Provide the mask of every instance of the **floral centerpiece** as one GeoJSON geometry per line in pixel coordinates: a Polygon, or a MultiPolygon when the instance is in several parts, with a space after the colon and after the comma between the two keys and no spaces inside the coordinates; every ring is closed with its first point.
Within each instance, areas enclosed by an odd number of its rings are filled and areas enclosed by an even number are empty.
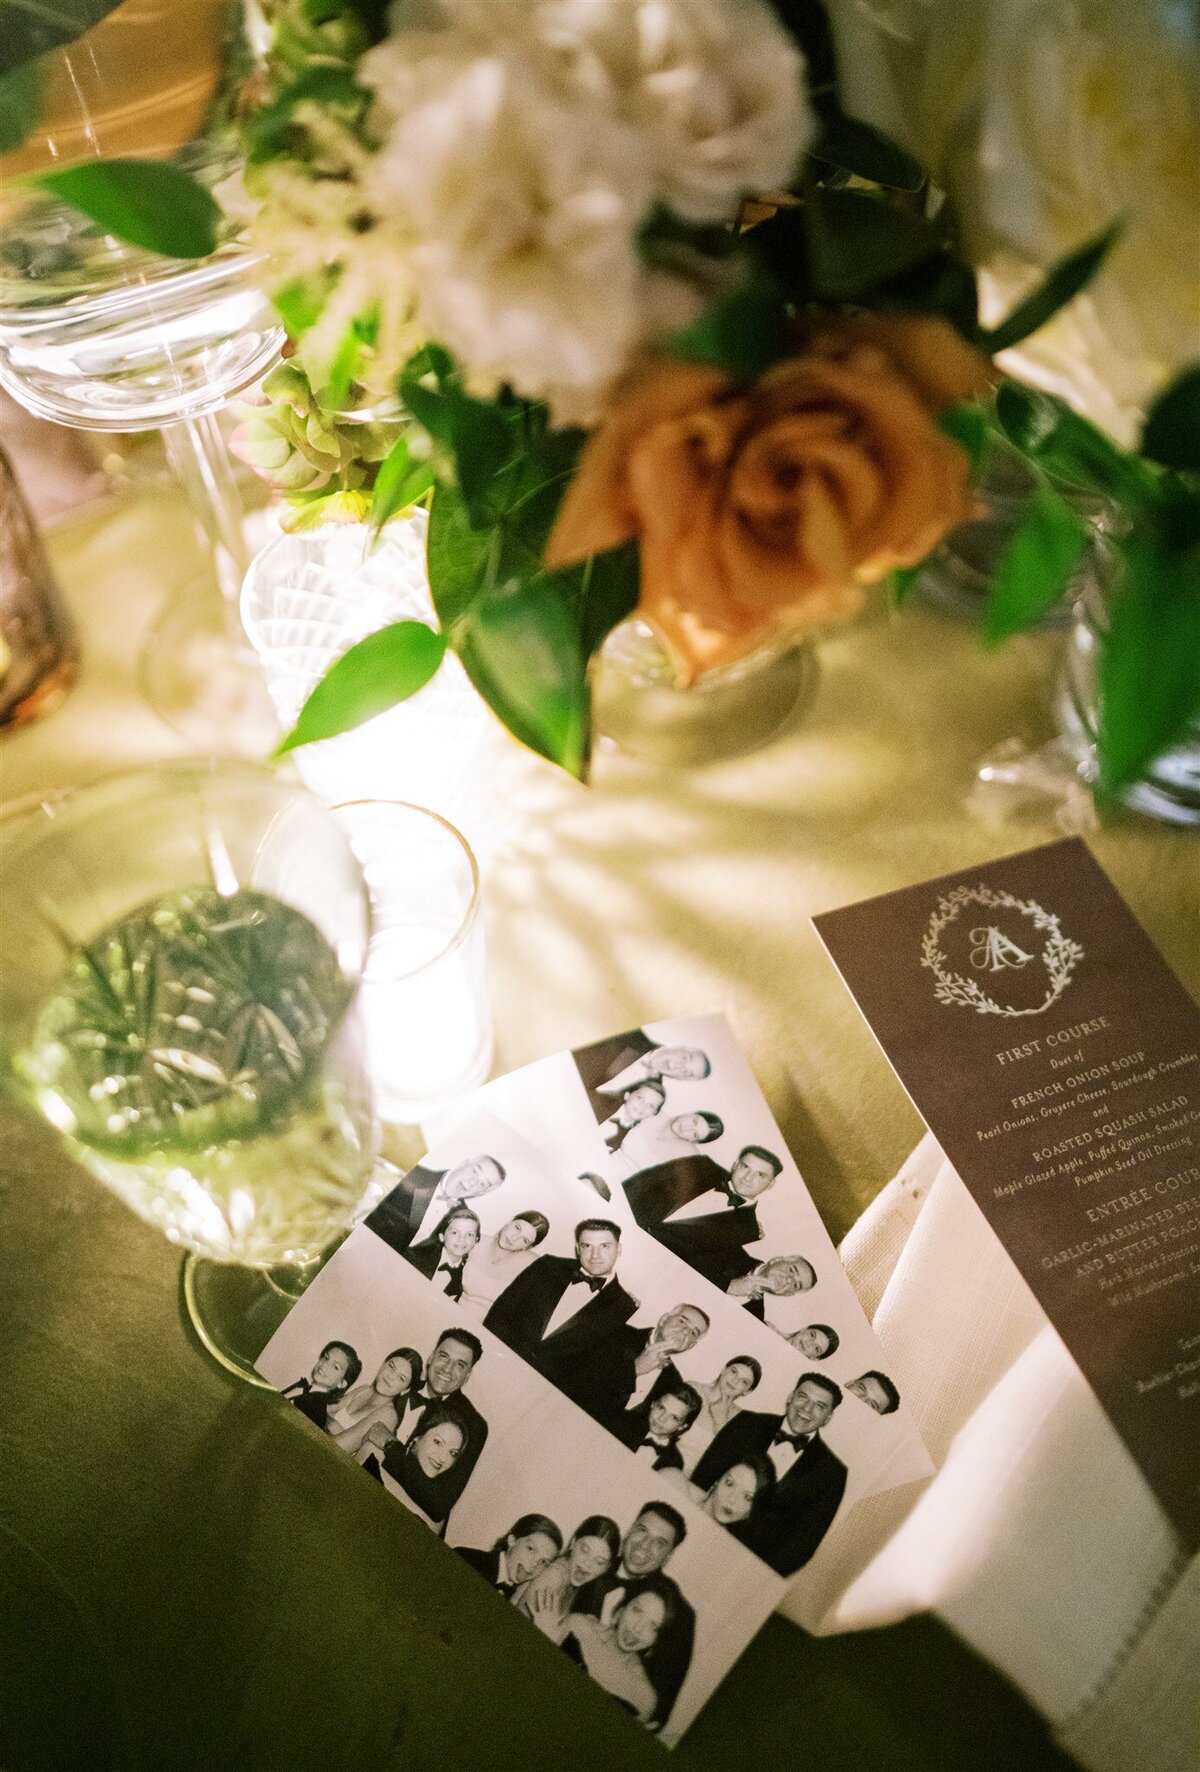
{"type": "MultiPolygon", "coordinates": [[[[995,575],[985,630],[996,639],[1037,618],[1062,594],[1088,539],[1063,483],[1119,504],[1120,574],[1101,666],[1101,782],[1120,790],[1200,711],[1200,396],[1192,164],[1200,149],[1196,44],[1165,0],[1137,22],[1155,72],[1153,115],[1140,116],[1142,79],[1122,71],[1114,0],[989,0],[967,16],[943,0],[423,0],[270,0],[270,46],[240,105],[250,224],[294,352],[245,426],[244,453],[287,492],[295,523],[357,518],[376,528],[418,499],[429,501],[428,570],[440,631],[390,635],[395,700],[414,692],[448,647],[516,736],[577,775],[587,773],[590,660],[613,626],[637,609],[663,639],[683,684],[764,644],[854,616],[872,585],[903,595],[931,550],[973,511],[972,477],[998,438],[1033,466],[1036,485],[995,575]]],[[[390,692],[376,645],[367,670],[355,649],[333,666],[287,744],[327,735],[377,711],[390,692]]]]}

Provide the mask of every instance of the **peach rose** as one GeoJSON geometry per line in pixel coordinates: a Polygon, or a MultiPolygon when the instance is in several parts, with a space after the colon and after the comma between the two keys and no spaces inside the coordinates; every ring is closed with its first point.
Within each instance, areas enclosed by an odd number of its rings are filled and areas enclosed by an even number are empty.
{"type": "Polygon", "coordinates": [[[936,426],[939,411],[984,389],[991,367],[938,318],[865,315],[823,324],[810,331],[799,354],[775,366],[747,389],[710,366],[669,359],[651,361],[624,384],[585,450],[547,546],[546,563],[556,568],[638,537],[641,562],[640,614],[656,628],[676,661],[680,683],[737,659],[772,637],[852,617],[862,605],[863,587],[924,558],[948,530],[972,514],[967,454],[936,426]]]}

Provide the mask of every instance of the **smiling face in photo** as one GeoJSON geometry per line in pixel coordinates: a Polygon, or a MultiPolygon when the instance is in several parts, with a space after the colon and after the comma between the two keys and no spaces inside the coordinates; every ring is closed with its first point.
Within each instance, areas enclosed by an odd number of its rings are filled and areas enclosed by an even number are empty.
{"type": "Polygon", "coordinates": [[[789,1431],[794,1434],[812,1434],[825,1426],[831,1418],[835,1404],[832,1397],[822,1384],[803,1378],[796,1386],[789,1397],[786,1408],[786,1420],[789,1431]]]}
{"type": "Polygon", "coordinates": [[[661,1437],[666,1437],[681,1431],[687,1421],[688,1409],[684,1400],[678,1396],[666,1395],[655,1400],[650,1406],[648,1412],[648,1423],[650,1432],[661,1437]]]}
{"type": "Polygon", "coordinates": [[[724,1472],[713,1486],[706,1507],[713,1518],[723,1525],[731,1525],[745,1520],[751,1512],[757,1493],[757,1481],[753,1469],[741,1463],[724,1472]]]}
{"type": "Polygon", "coordinates": [[[735,1359],[727,1363],[720,1375],[720,1385],[722,1392],[727,1399],[734,1400],[749,1393],[755,1386],[755,1373],[744,1361],[735,1359]]]}
{"type": "Polygon", "coordinates": [[[676,1531],[669,1521],[651,1510],[640,1515],[626,1534],[621,1546],[621,1559],[625,1568],[632,1576],[643,1576],[656,1572],[664,1566],[676,1546],[676,1531]]]}
{"type": "Polygon", "coordinates": [[[491,1191],[502,1183],[503,1177],[495,1159],[484,1154],[453,1166],[444,1176],[440,1190],[444,1197],[453,1200],[464,1200],[476,1198],[491,1191]]]}
{"type": "Polygon", "coordinates": [[[558,1547],[545,1533],[534,1531],[509,1541],[504,1552],[509,1581],[517,1583],[527,1581],[539,1573],[553,1561],[558,1553],[558,1547]]]}
{"type": "Polygon", "coordinates": [[[700,1080],[708,1074],[709,1066],[705,1054],[698,1049],[681,1046],[661,1047],[651,1055],[651,1060],[659,1074],[674,1080],[700,1080]]]}
{"type": "Polygon", "coordinates": [[[479,1241],[480,1231],[478,1221],[473,1217],[464,1215],[453,1218],[447,1225],[442,1235],[442,1245],[446,1259],[457,1264],[466,1258],[479,1241]]]}
{"type": "Polygon", "coordinates": [[[660,1346],[665,1345],[676,1353],[686,1352],[696,1345],[706,1332],[709,1325],[705,1314],[697,1307],[685,1304],[681,1304],[674,1307],[660,1318],[655,1328],[654,1339],[660,1346]]]}
{"type": "Polygon", "coordinates": [[[448,1396],[459,1390],[469,1376],[474,1364],[474,1355],[470,1347],[451,1336],[440,1342],[429,1360],[427,1372],[427,1383],[429,1391],[436,1396],[448,1396]]]}
{"type": "Polygon", "coordinates": [[[567,1555],[568,1579],[574,1587],[580,1587],[606,1573],[612,1564],[613,1554],[605,1540],[596,1536],[584,1535],[575,1539],[570,1546],[567,1555]]]}
{"type": "Polygon", "coordinates": [[[408,1359],[401,1355],[392,1355],[382,1364],[376,1377],[374,1388],[379,1395],[391,1397],[407,1392],[411,1387],[413,1380],[413,1368],[408,1359]]]}
{"type": "Polygon", "coordinates": [[[643,1653],[652,1647],[658,1639],[665,1620],[665,1603],[659,1594],[643,1593],[626,1602],[619,1610],[615,1625],[615,1639],[618,1647],[628,1653],[643,1653]]]}
{"type": "Polygon", "coordinates": [[[454,1465],[462,1451],[465,1440],[463,1429],[454,1422],[442,1422],[420,1433],[414,1444],[414,1454],[418,1466],[427,1477],[433,1478],[443,1474],[454,1465]]]}
{"type": "Polygon", "coordinates": [[[336,1389],[344,1383],[350,1366],[349,1357],[342,1348],[329,1348],[324,1350],[313,1367],[311,1377],[313,1385],[322,1389],[336,1389]]]}

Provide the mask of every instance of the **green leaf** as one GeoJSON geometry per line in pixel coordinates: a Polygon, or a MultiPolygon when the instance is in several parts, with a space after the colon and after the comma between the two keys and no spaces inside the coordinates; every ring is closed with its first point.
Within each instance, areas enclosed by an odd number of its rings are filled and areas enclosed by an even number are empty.
{"type": "Polygon", "coordinates": [[[0,75],[4,75],[36,59],[47,51],[73,42],[116,8],[121,0],[0,0],[0,75]]]}
{"type": "Polygon", "coordinates": [[[912,566],[897,568],[891,573],[891,592],[895,608],[901,608],[911,595],[924,568],[924,562],[912,566]]]}
{"type": "Polygon", "coordinates": [[[1160,477],[1154,468],[1120,449],[1106,435],[1056,397],[1012,383],[1000,387],[995,410],[1002,431],[1036,466],[1066,485],[1092,491],[1119,502],[1131,510],[1156,504],[1160,497],[1160,477]]]}
{"type": "Polygon", "coordinates": [[[379,467],[370,507],[369,526],[372,538],[377,537],[383,527],[393,516],[409,507],[427,491],[434,482],[434,471],[431,463],[411,460],[407,439],[402,435],[391,448],[379,467]]]}
{"type": "Polygon", "coordinates": [[[495,533],[474,528],[457,485],[438,482],[431,505],[426,548],[427,567],[433,603],[443,630],[450,632],[462,618],[485,583],[490,562],[497,560],[502,538],[495,533]]]}
{"type": "Polygon", "coordinates": [[[10,153],[21,147],[36,125],[40,114],[44,87],[44,68],[36,61],[31,61],[0,77],[0,154],[10,153]]]}
{"type": "Polygon", "coordinates": [[[920,164],[888,137],[871,125],[836,110],[824,116],[822,131],[817,143],[809,152],[814,157],[873,184],[910,192],[918,191],[925,184],[926,174],[920,164]]]}
{"type": "Polygon", "coordinates": [[[105,232],[147,250],[180,259],[204,258],[216,250],[221,211],[209,191],[192,176],[171,164],[123,159],[100,159],[39,174],[29,181],[89,216],[105,232]]]}
{"type": "Polygon", "coordinates": [[[1142,453],[1161,464],[1180,471],[1200,473],[1200,363],[1185,371],[1158,396],[1148,414],[1141,442],[1142,453]]]}
{"type": "Polygon", "coordinates": [[[813,190],[801,210],[814,292],[820,300],[852,301],[939,252],[943,242],[928,222],[898,209],[881,199],[856,190],[813,190]]]}
{"type": "Polygon", "coordinates": [[[1044,281],[994,329],[980,329],[977,340],[979,347],[991,356],[1012,347],[1037,330],[1065,306],[1090,282],[1122,231],[1123,223],[1115,221],[1101,233],[1059,263],[1047,276],[1044,281]]]}
{"type": "Polygon", "coordinates": [[[1120,544],[1125,574],[1110,601],[1110,626],[1101,648],[1098,677],[1100,702],[1098,750],[1101,782],[1110,792],[1119,792],[1142,777],[1151,761],[1178,740],[1189,721],[1200,715],[1200,547],[1185,555],[1168,555],[1144,536],[1133,536],[1120,544]]]}
{"type": "Polygon", "coordinates": [[[368,95],[356,84],[352,70],[346,67],[318,64],[308,68],[281,87],[267,103],[249,116],[244,129],[248,158],[253,163],[266,162],[286,155],[293,150],[294,114],[298,104],[309,102],[324,110],[340,110],[353,115],[365,108],[368,95]]]}
{"type": "Polygon", "coordinates": [[[580,779],[586,774],[590,744],[590,707],[585,660],[568,593],[559,573],[541,573],[526,581],[510,580],[492,587],[475,599],[454,644],[473,683],[507,728],[523,743],[580,779]]]}
{"type": "Polygon", "coordinates": [[[1015,447],[1025,453],[1038,454],[1052,438],[1060,422],[1064,407],[1050,396],[1013,381],[1006,381],[1001,384],[996,397],[996,415],[1002,430],[1015,447]]]}
{"type": "Polygon", "coordinates": [[[514,460],[519,447],[514,414],[508,414],[495,403],[479,401],[465,394],[453,379],[443,379],[438,387],[431,387],[405,372],[400,384],[400,399],[437,445],[454,458],[459,488],[472,522],[481,527],[490,519],[489,495],[499,471],[514,460]]]}
{"type": "Polygon", "coordinates": [[[327,414],[335,415],[345,408],[351,386],[363,354],[363,341],[353,322],[346,329],[333,356],[326,385],[318,391],[319,405],[327,414]]]}
{"type": "Polygon", "coordinates": [[[938,419],[939,428],[961,446],[969,457],[973,472],[978,472],[986,450],[988,437],[988,422],[986,413],[978,406],[969,402],[962,402],[944,411],[938,419]]]}
{"type": "Polygon", "coordinates": [[[678,357],[719,367],[738,380],[751,380],[787,352],[787,316],[781,291],[772,279],[758,274],[701,315],[693,324],[662,339],[659,346],[678,357]]]}
{"type": "Polygon", "coordinates": [[[333,285],[333,279],[323,277],[295,278],[271,293],[271,300],[291,338],[298,340],[317,322],[323,312],[333,285]]]}
{"type": "Polygon", "coordinates": [[[632,541],[593,557],[576,569],[580,574],[576,605],[576,616],[584,658],[590,658],[615,626],[633,613],[638,604],[640,592],[640,558],[637,543],[632,541]]]}
{"type": "Polygon", "coordinates": [[[443,636],[420,621],[406,620],[385,627],[355,645],[332,665],[308,697],[291,732],[280,742],[273,754],[278,759],[298,747],[348,731],[414,695],[434,677],[446,650],[443,636]]]}
{"type": "Polygon", "coordinates": [[[1062,594],[1088,543],[1087,524],[1051,488],[1042,486],[1030,497],[1020,522],[1003,553],[991,585],[983,638],[987,644],[995,644],[1037,621],[1062,594]]]}

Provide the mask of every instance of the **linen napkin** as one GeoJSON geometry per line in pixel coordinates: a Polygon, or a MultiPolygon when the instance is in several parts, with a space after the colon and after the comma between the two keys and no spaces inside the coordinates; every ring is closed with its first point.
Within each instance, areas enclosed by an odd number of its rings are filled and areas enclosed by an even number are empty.
{"type": "Polygon", "coordinates": [[[843,1241],[841,1255],[937,1467],[934,1478],[860,1502],[830,1533],[820,1555],[822,1586],[783,1608],[807,1628],[829,1633],[885,1624],[920,1610],[933,1610],[1020,1687],[1050,1722],[1063,1746],[1092,1772],[1195,1772],[1200,1733],[1200,1560],[1189,1558],[1137,1466],[1014,1265],[932,1137],[927,1135],[843,1241]]]}

